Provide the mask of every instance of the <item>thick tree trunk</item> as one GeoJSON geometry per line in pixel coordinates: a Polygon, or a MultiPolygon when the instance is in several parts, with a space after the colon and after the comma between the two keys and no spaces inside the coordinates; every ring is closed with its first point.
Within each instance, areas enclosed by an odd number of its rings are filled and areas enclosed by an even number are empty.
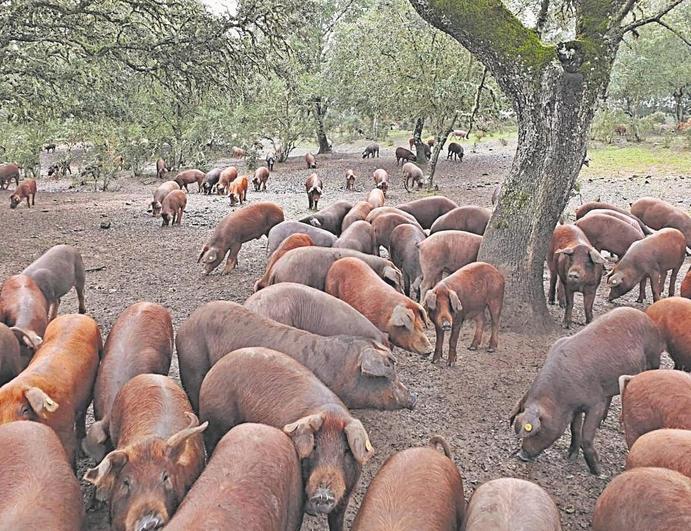
{"type": "Polygon", "coordinates": [[[327,110],[327,106],[323,104],[320,97],[314,99],[313,113],[316,125],[316,136],[319,147],[318,154],[332,153],[332,148],[327,136],[324,121],[327,110]]]}
{"type": "Polygon", "coordinates": [[[413,137],[415,144],[416,157],[418,166],[425,168],[428,162],[428,158],[425,152],[423,145],[422,136],[424,125],[424,118],[417,118],[415,128],[413,133],[413,137]]]}
{"type": "Polygon", "coordinates": [[[436,142],[432,150],[432,153],[430,161],[430,171],[427,186],[429,191],[434,188],[434,176],[435,174],[439,156],[447,141],[449,136],[455,128],[458,118],[459,113],[456,112],[445,130],[439,133],[436,138],[436,142]]]}
{"type": "Polygon", "coordinates": [[[684,89],[682,87],[676,88],[673,93],[673,98],[675,102],[675,117],[677,124],[684,122],[684,104],[683,106],[684,89]]]}

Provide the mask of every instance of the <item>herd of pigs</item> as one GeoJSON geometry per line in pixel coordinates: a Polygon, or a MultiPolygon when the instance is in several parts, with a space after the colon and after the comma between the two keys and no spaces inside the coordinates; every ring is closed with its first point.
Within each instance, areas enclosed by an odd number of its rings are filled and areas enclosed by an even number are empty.
{"type": "MultiPolygon", "coordinates": [[[[189,184],[197,183],[199,193],[224,193],[237,208],[220,220],[197,257],[207,275],[225,260],[224,275],[233,272],[243,243],[267,236],[269,256],[265,272],[244,304],[217,300],[198,307],[174,334],[170,311],[158,304],[142,301],[128,307],[118,318],[103,344],[98,324],[86,314],[84,265],[78,248],[57,244],[20,273],[5,279],[0,296],[0,528],[74,530],[84,527],[84,509],[75,467],[79,450],[97,462],[83,477],[96,486],[92,505],[107,504],[113,530],[204,529],[299,530],[305,513],[327,515],[330,531],[343,530],[345,512],[362,468],[374,452],[365,427],[348,409],[413,409],[418,398],[399,380],[391,345],[441,361],[445,334],[449,333],[447,365],[455,365],[462,322],[475,320],[475,332],[468,349],[480,349],[487,317],[492,324],[487,352],[498,349],[505,277],[494,266],[476,260],[491,210],[432,195],[393,207],[385,205],[390,178],[382,168],[373,171],[373,190],[360,202],[338,201],[318,211],[323,185],[316,171],[304,183],[312,213],[300,220],[286,220],[281,205],[266,200],[245,204],[250,178],[231,166],[210,171],[184,170],[155,190],[150,210],[166,224],[180,224],[189,184]],[[75,287],[80,313],[58,315],[60,299],[75,287]],[[167,376],[176,351],[182,387],[167,376]],[[437,334],[434,350],[425,332],[430,320],[437,334]],[[86,411],[92,402],[95,421],[86,429],[86,411]]],[[[628,210],[597,201],[578,207],[575,223],[556,226],[548,254],[549,302],[564,307],[564,327],[571,325],[575,292],[582,292],[587,327],[554,343],[534,381],[509,416],[520,442],[517,458],[532,462],[570,427],[569,461],[577,459],[581,449],[590,473],[601,474],[594,438],[614,395],[622,394],[622,423],[629,452],[625,471],[610,481],[595,506],[592,522],[594,531],[691,530],[691,272],[689,268],[675,297],[675,285],[691,243],[691,215],[659,199],[641,198],[628,210]],[[638,287],[644,303],[648,281],[654,302],[645,311],[621,306],[593,320],[593,302],[604,274],[612,300],[638,287]],[[659,369],[663,351],[674,361],[674,370],[659,369]],[[670,271],[668,298],[662,293],[670,271]]],[[[466,504],[461,476],[445,440],[435,435],[426,447],[406,449],[389,457],[372,480],[351,529],[379,531],[503,530],[560,531],[560,513],[550,495],[533,481],[502,477],[481,485],[466,504]]],[[[423,183],[412,152],[399,147],[405,186],[423,183]]],[[[32,205],[37,183],[18,179],[10,206],[32,205]]],[[[265,190],[275,162],[270,156],[251,180],[257,193],[265,190]]],[[[352,190],[356,176],[348,169],[344,188],[352,190]]],[[[368,146],[362,157],[379,156],[378,145],[368,146]]],[[[316,156],[305,155],[306,168],[317,168],[316,156]]],[[[160,178],[167,172],[161,159],[156,166],[160,178]]]]}

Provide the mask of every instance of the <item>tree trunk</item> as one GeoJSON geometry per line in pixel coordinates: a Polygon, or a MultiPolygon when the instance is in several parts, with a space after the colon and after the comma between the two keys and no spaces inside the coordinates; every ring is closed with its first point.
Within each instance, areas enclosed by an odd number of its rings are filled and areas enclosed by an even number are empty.
{"type": "Polygon", "coordinates": [[[673,97],[675,102],[675,118],[677,124],[684,122],[684,108],[683,101],[684,91],[682,87],[676,88],[673,93],[673,97]]]}
{"type": "Polygon", "coordinates": [[[447,128],[436,136],[436,142],[432,150],[432,153],[430,161],[430,172],[428,180],[428,190],[432,190],[434,187],[434,174],[435,174],[439,156],[446,143],[447,139],[454,129],[458,119],[459,113],[457,111],[452,118],[447,128]]]}
{"type": "Polygon", "coordinates": [[[427,165],[428,159],[424,149],[422,140],[421,138],[424,126],[424,118],[417,118],[415,128],[413,134],[413,138],[415,143],[416,157],[417,165],[423,168],[427,165]]]}
{"type": "Polygon", "coordinates": [[[313,113],[316,124],[316,134],[319,147],[318,154],[332,153],[332,147],[327,137],[324,123],[324,119],[327,111],[327,106],[322,103],[320,96],[314,99],[313,113]]]}

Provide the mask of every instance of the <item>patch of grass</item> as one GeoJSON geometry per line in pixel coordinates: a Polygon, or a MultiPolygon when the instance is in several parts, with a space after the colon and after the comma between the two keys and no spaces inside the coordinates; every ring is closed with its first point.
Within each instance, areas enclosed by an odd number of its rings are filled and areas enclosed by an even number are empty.
{"type": "Polygon", "coordinates": [[[645,144],[614,146],[594,146],[589,149],[590,166],[582,168],[581,175],[588,177],[593,176],[662,175],[691,175],[691,151],[675,148],[667,148],[645,144]]]}

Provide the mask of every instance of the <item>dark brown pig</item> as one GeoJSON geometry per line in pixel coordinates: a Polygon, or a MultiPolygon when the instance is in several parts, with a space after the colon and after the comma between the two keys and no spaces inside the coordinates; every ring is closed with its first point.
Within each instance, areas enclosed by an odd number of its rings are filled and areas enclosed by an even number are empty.
{"type": "Polygon", "coordinates": [[[159,158],[156,162],[156,169],[157,177],[162,180],[164,176],[166,172],[169,171],[166,166],[166,163],[163,159],[159,158]]]}
{"type": "Polygon", "coordinates": [[[333,244],[333,248],[344,248],[359,251],[368,254],[378,254],[378,247],[375,242],[375,232],[373,226],[367,222],[362,220],[352,223],[333,244]]]}
{"type": "Polygon", "coordinates": [[[267,182],[270,175],[270,170],[266,167],[260,167],[255,170],[254,175],[252,181],[254,188],[255,192],[263,191],[267,191],[267,182]]]}
{"type": "Polygon", "coordinates": [[[674,228],[680,231],[684,234],[687,246],[691,248],[691,216],[682,209],[656,198],[644,197],[631,204],[631,213],[637,217],[652,229],[674,228]]]}
{"type": "Polygon", "coordinates": [[[421,168],[411,162],[407,162],[402,167],[404,186],[406,191],[410,192],[410,188],[413,187],[420,189],[422,188],[423,180],[423,173],[421,168]]]}
{"type": "Polygon", "coordinates": [[[626,471],[611,480],[598,499],[594,509],[592,527],[593,531],[676,531],[691,528],[691,506],[688,502],[691,497],[691,479],[677,472],[662,468],[642,467],[626,471]]]}
{"type": "Polygon", "coordinates": [[[269,171],[273,171],[276,160],[276,153],[274,150],[270,150],[266,153],[265,157],[265,161],[269,170],[269,171]]]}
{"type": "Polygon", "coordinates": [[[352,208],[353,204],[350,201],[340,200],[317,213],[312,214],[301,219],[300,221],[328,231],[337,236],[341,235],[341,227],[344,218],[352,208]]]}
{"type": "Polygon", "coordinates": [[[605,250],[619,258],[623,257],[633,243],[644,238],[642,231],[633,227],[628,223],[604,214],[593,214],[582,218],[575,223],[585,234],[593,247],[599,251],[605,250]]]}
{"type": "Polygon", "coordinates": [[[170,367],[173,349],[173,329],[170,313],[163,306],[148,302],[139,302],[130,306],[118,317],[109,334],[105,344],[103,358],[99,366],[95,383],[93,405],[95,422],[90,426],[81,448],[96,461],[102,460],[106,452],[113,448],[109,440],[109,427],[111,410],[117,394],[124,384],[138,374],[149,373],[167,375],[170,367]]]}
{"type": "Polygon", "coordinates": [[[187,204],[187,198],[185,194],[182,190],[173,190],[163,199],[161,214],[162,220],[162,226],[172,225],[176,224],[180,225],[183,215],[184,210],[187,204]]]}
{"type": "Polygon", "coordinates": [[[609,300],[611,301],[623,295],[632,289],[635,285],[640,284],[639,302],[643,302],[645,279],[649,278],[654,301],[658,301],[663,290],[668,270],[672,270],[668,292],[670,297],[674,295],[677,275],[684,262],[686,249],[686,242],[682,233],[676,229],[668,228],[659,231],[643,240],[635,242],[607,276],[607,283],[610,287],[609,300]]]}
{"type": "Polygon", "coordinates": [[[403,213],[385,213],[374,218],[371,223],[372,228],[377,251],[376,255],[380,246],[384,246],[387,250],[390,245],[390,236],[393,230],[398,226],[402,224],[412,224],[422,230],[416,221],[412,221],[403,213]]]}
{"type": "Polygon", "coordinates": [[[673,361],[675,369],[691,372],[691,300],[680,297],[670,297],[660,300],[647,308],[646,313],[657,325],[666,344],[666,349],[673,361]]]}
{"type": "Polygon", "coordinates": [[[458,160],[462,162],[464,154],[463,146],[455,142],[453,142],[448,145],[447,150],[447,160],[458,160]]]}
{"type": "Polygon", "coordinates": [[[345,173],[346,191],[354,191],[354,186],[356,178],[356,177],[352,169],[347,169],[345,173]]]}
{"type": "Polygon", "coordinates": [[[689,267],[680,287],[680,296],[686,298],[691,299],[691,267],[689,267]]]}
{"type": "Polygon", "coordinates": [[[224,195],[228,193],[231,184],[238,176],[238,172],[237,168],[233,166],[230,166],[223,169],[220,174],[217,186],[217,191],[219,195],[224,195]]]}
{"type": "Polygon", "coordinates": [[[485,323],[485,310],[488,310],[492,322],[491,335],[487,351],[494,352],[498,345],[499,322],[503,305],[505,281],[502,274],[492,265],[482,262],[477,262],[466,265],[441,281],[432,289],[427,292],[423,300],[423,305],[435,326],[436,336],[435,354],[431,362],[435,363],[441,359],[445,332],[450,331],[448,366],[453,366],[457,359],[457,345],[462,324],[466,319],[473,319],[476,324],[475,334],[468,349],[472,351],[480,347],[485,323]]]}
{"type": "Polygon", "coordinates": [[[322,291],[300,284],[285,282],[267,288],[251,296],[245,301],[244,306],[258,314],[277,322],[326,337],[343,335],[370,338],[389,347],[387,335],[376,328],[369,320],[348,304],[322,291]]]}
{"type": "Polygon", "coordinates": [[[180,188],[179,184],[175,181],[168,181],[163,183],[154,191],[153,196],[153,200],[151,203],[152,213],[153,217],[158,217],[160,214],[164,198],[172,191],[179,190],[180,188]]]}
{"type": "Polygon", "coordinates": [[[492,213],[490,209],[473,205],[469,205],[456,208],[437,218],[432,225],[430,229],[430,234],[447,230],[460,230],[480,235],[483,235],[492,213]]]}
{"type": "Polygon", "coordinates": [[[388,348],[372,340],[347,336],[323,337],[272,321],[232,302],[216,301],[200,306],[179,328],[176,338],[176,344],[182,383],[193,405],[197,405],[202,381],[209,368],[230,351],[248,347],[265,347],[287,354],[310,370],[350,408],[367,408],[388,409],[413,408],[417,398],[399,381],[395,368],[395,359],[388,348]]]}
{"type": "Polygon", "coordinates": [[[612,397],[619,393],[619,376],[658,368],[664,345],[656,326],[642,311],[621,306],[600,317],[572,336],[559,339],[554,344],[530,388],[511,412],[510,420],[521,440],[521,449],[517,456],[524,461],[531,461],[558,439],[570,423],[572,436],[568,460],[575,461],[581,448],[591,473],[600,475],[600,465],[593,443],[597,428],[606,417],[612,397]]]}
{"type": "Polygon", "coordinates": [[[691,430],[691,375],[684,372],[672,370],[658,370],[645,372],[634,376],[624,375],[620,377],[619,382],[622,404],[621,423],[624,429],[627,446],[631,448],[635,441],[642,435],[651,431],[666,428],[673,428],[691,430]]]}
{"type": "Polygon", "coordinates": [[[202,188],[205,194],[209,195],[218,184],[223,168],[215,168],[207,172],[202,182],[202,188]]]}
{"type": "Polygon", "coordinates": [[[22,369],[27,365],[35,352],[42,342],[42,338],[48,323],[49,304],[45,296],[36,283],[31,277],[22,274],[12,276],[5,280],[0,289],[0,321],[12,328],[20,344],[22,363],[22,369]]]}
{"type": "Polygon", "coordinates": [[[236,350],[226,355],[211,368],[204,379],[200,392],[200,419],[210,422],[205,438],[208,452],[212,453],[217,443],[228,430],[243,422],[255,422],[279,428],[291,437],[302,464],[305,492],[305,511],[312,515],[327,514],[330,531],[341,531],[350,496],[359,478],[362,466],[373,455],[373,449],[362,423],[351,415],[341,400],[307,369],[289,356],[271,349],[257,347],[236,350]]]}
{"type": "Polygon", "coordinates": [[[365,220],[367,216],[371,211],[373,207],[368,201],[360,201],[352,207],[344,217],[341,226],[341,232],[345,231],[350,225],[356,221],[365,220]]]}
{"type": "Polygon", "coordinates": [[[373,223],[377,217],[387,214],[396,214],[406,218],[409,222],[414,224],[418,224],[417,220],[413,215],[408,213],[401,210],[396,207],[389,206],[379,207],[372,209],[366,218],[366,222],[373,223]]]}
{"type": "Polygon", "coordinates": [[[391,342],[395,345],[407,350],[428,356],[432,349],[431,345],[425,334],[427,315],[421,306],[387,284],[364,262],[354,257],[347,257],[335,261],[328,271],[325,283],[325,291],[347,303],[366,317],[381,331],[387,333],[391,342]]]}
{"type": "Polygon", "coordinates": [[[205,467],[205,451],[201,433],[207,427],[206,423],[200,425],[184,392],[176,382],[166,376],[154,374],[141,374],[126,382],[118,393],[112,407],[109,427],[110,437],[116,449],[106,455],[98,466],[87,470],[83,478],[96,486],[96,499],[108,503],[112,531],[137,531],[159,529],[167,523],[191,486],[205,467]]]}
{"type": "Polygon", "coordinates": [[[48,427],[36,422],[20,421],[0,426],[0,446],[3,450],[0,456],[0,520],[5,530],[34,530],[73,531],[83,529],[84,519],[84,512],[79,482],[75,476],[66,455],[56,434],[48,427]]]}
{"type": "Polygon", "coordinates": [[[510,531],[520,529],[528,531],[561,531],[560,516],[559,510],[551,497],[545,490],[535,483],[521,479],[508,477],[493,480],[483,483],[473,494],[466,510],[464,531],[510,531]]]}
{"type": "Polygon", "coordinates": [[[479,249],[482,242],[482,236],[462,231],[443,231],[430,236],[418,244],[420,265],[423,276],[420,289],[420,297],[424,301],[425,293],[440,281],[444,273],[451,274],[464,266],[477,260],[479,249]]]}
{"type": "Polygon", "coordinates": [[[314,246],[314,241],[307,234],[301,233],[295,233],[287,237],[270,256],[266,266],[264,275],[260,279],[255,282],[254,291],[256,292],[264,288],[268,285],[268,281],[270,277],[273,266],[282,256],[290,250],[301,247],[314,246]]]}
{"type": "Polygon", "coordinates": [[[394,228],[389,238],[389,255],[391,260],[398,269],[402,271],[404,286],[404,293],[414,300],[419,300],[419,289],[422,278],[422,273],[420,268],[418,243],[425,239],[426,235],[417,225],[407,224],[403,224],[394,228]]]}
{"type": "Polygon", "coordinates": [[[677,471],[687,477],[691,478],[691,430],[685,429],[656,429],[639,437],[629,450],[626,461],[626,469],[631,469],[639,467],[659,467],[677,471]]]}
{"type": "Polygon", "coordinates": [[[36,180],[32,179],[25,179],[17,186],[14,192],[10,197],[10,208],[14,209],[26,198],[27,207],[30,207],[35,204],[35,197],[37,190],[36,180]]]}
{"type": "Polygon", "coordinates": [[[383,192],[378,188],[373,188],[368,195],[367,202],[373,207],[371,208],[376,208],[384,206],[385,200],[385,196],[383,192]]]}
{"type": "Polygon", "coordinates": [[[381,190],[385,197],[388,190],[389,185],[388,181],[389,177],[387,172],[383,169],[379,168],[373,172],[373,180],[375,184],[375,187],[381,190]]]}
{"type": "Polygon", "coordinates": [[[316,156],[315,158],[314,154],[308,152],[308,153],[305,154],[304,159],[308,170],[309,169],[316,169],[317,167],[316,156]]]}
{"type": "Polygon", "coordinates": [[[548,297],[549,304],[554,304],[557,281],[559,281],[559,302],[561,306],[565,306],[564,327],[569,328],[571,323],[575,292],[582,292],[583,296],[586,324],[592,322],[594,299],[603,274],[605,261],[595,248],[593,248],[583,231],[575,225],[558,225],[554,230],[547,258],[547,262],[550,273],[550,281],[548,297]]]}
{"type": "Polygon", "coordinates": [[[202,261],[206,275],[219,266],[227,253],[228,257],[223,273],[228,275],[238,264],[237,256],[243,243],[259,238],[263,235],[268,235],[271,228],[284,220],[283,210],[280,206],[272,202],[257,202],[235,211],[225,216],[216,227],[212,235],[204,246],[196,262],[202,261]]]}
{"type": "Polygon", "coordinates": [[[423,229],[430,229],[433,223],[441,216],[458,207],[454,201],[442,196],[432,196],[408,202],[398,206],[399,209],[414,216],[423,229]]]}
{"type": "Polygon", "coordinates": [[[21,272],[32,278],[44,295],[49,304],[49,321],[57,316],[61,298],[74,287],[76,291],[79,305],[78,309],[79,313],[86,313],[84,294],[85,274],[82,256],[77,248],[67,245],[57,245],[52,247],[21,272]]]}
{"type": "Polygon", "coordinates": [[[198,192],[202,192],[202,181],[204,180],[205,174],[203,171],[196,169],[189,169],[178,173],[174,180],[182,190],[183,187],[188,192],[188,185],[193,183],[197,183],[198,187],[198,192]]]}
{"type": "MultiPolygon", "coordinates": [[[[0,386],[5,384],[19,374],[26,366],[29,360],[22,359],[20,348],[20,341],[23,341],[23,335],[21,331],[17,332],[17,329],[11,328],[0,322],[0,386]]],[[[368,324],[372,324],[367,321],[368,324]]]]}
{"type": "Polygon", "coordinates": [[[300,531],[303,517],[303,490],[300,464],[294,445],[288,436],[279,429],[260,424],[245,423],[235,427],[221,439],[204,470],[187,494],[165,529],[172,531],[210,530],[285,531],[300,531]]]}
{"type": "Polygon", "coordinates": [[[8,188],[14,178],[17,187],[19,183],[20,174],[19,167],[15,164],[0,164],[0,189],[4,189],[8,188]]]}
{"type": "Polygon", "coordinates": [[[413,161],[411,162],[416,162],[416,155],[411,151],[407,149],[402,147],[398,147],[395,151],[395,155],[397,164],[401,164],[403,161],[408,162],[413,161]]]}
{"type": "Polygon", "coordinates": [[[650,228],[646,225],[637,217],[632,214],[627,210],[612,204],[604,202],[594,201],[596,202],[587,202],[576,209],[575,214],[577,220],[582,218],[590,212],[596,210],[600,213],[605,213],[601,211],[615,212],[621,215],[627,216],[638,224],[645,235],[653,234],[650,228]]]}
{"type": "Polygon", "coordinates": [[[277,284],[281,282],[293,282],[310,286],[317,289],[324,290],[325,280],[329,269],[336,260],[346,257],[353,257],[358,258],[367,264],[374,272],[397,290],[402,291],[403,282],[401,272],[388,260],[349,249],[339,249],[316,247],[306,247],[288,251],[274,266],[268,281],[269,285],[277,284]]]}
{"type": "Polygon", "coordinates": [[[430,441],[430,447],[410,448],[394,454],[386,460],[371,482],[351,529],[355,531],[425,530],[430,531],[453,531],[462,529],[466,503],[465,505],[462,479],[458,470],[454,463],[447,443],[440,437],[434,436],[430,441]],[[443,455],[435,448],[439,446],[443,449],[443,455]]]}
{"type": "Polygon", "coordinates": [[[243,175],[242,177],[235,179],[229,186],[228,191],[228,195],[230,203],[230,206],[235,206],[238,202],[241,206],[246,200],[247,192],[249,184],[248,177],[243,175]]]}
{"type": "Polygon", "coordinates": [[[321,180],[316,173],[310,174],[305,182],[305,187],[308,198],[309,208],[311,210],[318,210],[318,203],[321,197],[323,188],[323,184],[321,180]]]}
{"type": "Polygon", "coordinates": [[[362,158],[368,158],[371,156],[373,159],[376,155],[376,158],[380,158],[379,157],[380,146],[376,143],[372,143],[372,144],[367,145],[365,149],[362,154],[362,158]]]}
{"type": "Polygon", "coordinates": [[[86,411],[91,400],[93,385],[99,361],[99,354],[102,349],[101,336],[96,322],[88,316],[74,314],[60,316],[51,322],[46,329],[43,343],[25,370],[12,380],[0,388],[0,424],[21,420],[30,420],[40,422],[52,428],[58,435],[70,462],[74,463],[78,440],[84,436],[86,411]]]}

